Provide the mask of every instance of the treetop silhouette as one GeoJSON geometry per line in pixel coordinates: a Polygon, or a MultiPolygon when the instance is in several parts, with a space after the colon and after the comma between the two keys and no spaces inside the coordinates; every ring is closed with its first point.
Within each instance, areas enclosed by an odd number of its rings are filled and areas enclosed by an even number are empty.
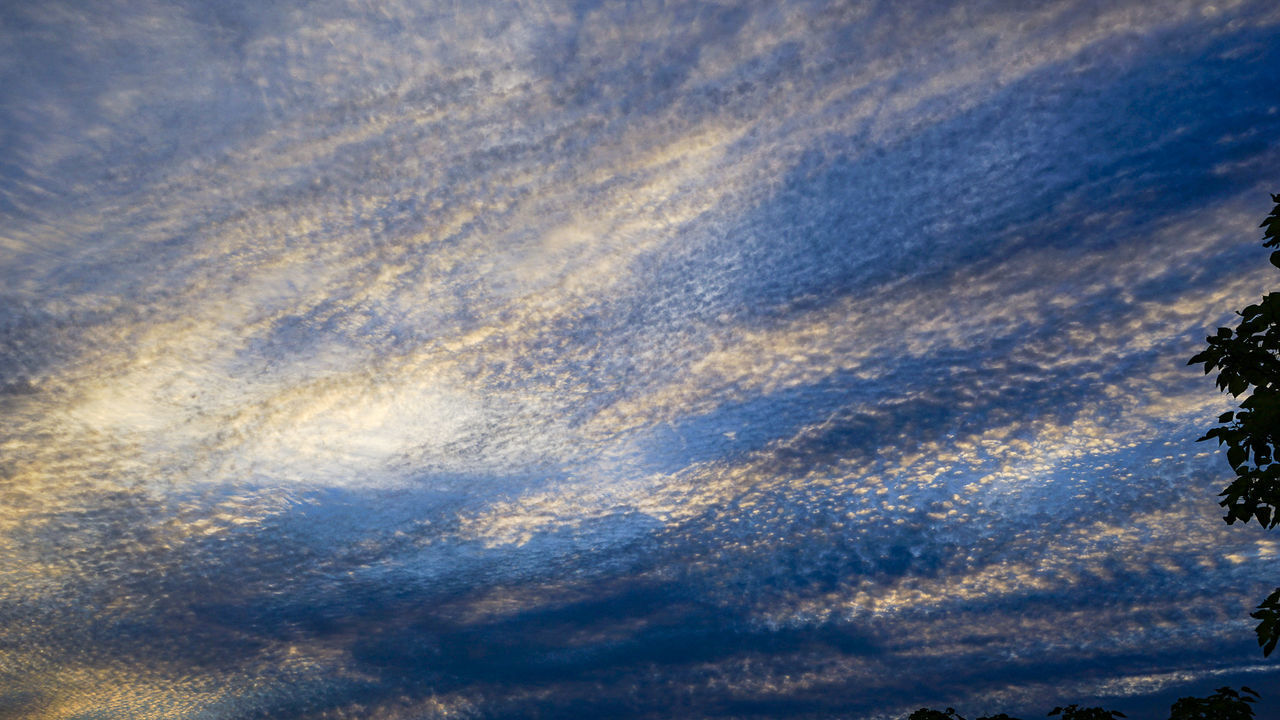
{"type": "MultiPolygon", "coordinates": [[[[1257,692],[1244,685],[1239,691],[1229,687],[1220,687],[1213,694],[1206,697],[1184,697],[1177,700],[1170,708],[1169,720],[1254,720],[1253,704],[1259,696],[1257,692]]],[[[1056,707],[1048,713],[1049,718],[1060,716],[1060,720],[1115,720],[1127,717],[1123,712],[1097,707],[1081,707],[1076,704],[1056,707]]],[[[927,708],[920,708],[909,715],[906,720],[966,720],[949,706],[945,711],[927,708]]],[[[1020,720],[1003,713],[981,717],[976,720],[1020,720]]]]}

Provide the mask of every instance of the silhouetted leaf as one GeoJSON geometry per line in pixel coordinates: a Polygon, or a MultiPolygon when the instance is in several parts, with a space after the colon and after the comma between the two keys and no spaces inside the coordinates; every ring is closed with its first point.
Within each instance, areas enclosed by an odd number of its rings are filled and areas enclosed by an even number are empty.
{"type": "Polygon", "coordinates": [[[1244,448],[1237,446],[1228,447],[1227,456],[1229,464],[1234,468],[1238,468],[1244,463],[1247,458],[1247,452],[1244,448]]]}

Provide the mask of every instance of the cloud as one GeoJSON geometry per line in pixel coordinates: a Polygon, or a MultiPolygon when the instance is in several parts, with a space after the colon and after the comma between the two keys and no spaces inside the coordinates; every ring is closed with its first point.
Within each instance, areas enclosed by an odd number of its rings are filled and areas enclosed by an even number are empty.
{"type": "Polygon", "coordinates": [[[0,170],[1,428],[0,696],[34,717],[69,717],[95,708],[136,717],[196,714],[499,716],[537,705],[551,714],[655,713],[680,697],[690,715],[897,713],[908,684],[947,671],[938,695],[1035,703],[1048,672],[1088,694],[1129,693],[1243,666],[1215,647],[1245,636],[1244,612],[1261,590],[1252,567],[1276,552],[1262,536],[1214,524],[1218,458],[1189,442],[1223,402],[1180,365],[1205,330],[1267,285],[1249,244],[1267,166],[1275,8],[1243,2],[1206,17],[1199,2],[1137,7],[1064,2],[1040,8],[802,3],[683,6],[585,2],[573,7],[316,3],[301,5],[114,5],[5,10],[0,142],[17,150],[0,170]]]}

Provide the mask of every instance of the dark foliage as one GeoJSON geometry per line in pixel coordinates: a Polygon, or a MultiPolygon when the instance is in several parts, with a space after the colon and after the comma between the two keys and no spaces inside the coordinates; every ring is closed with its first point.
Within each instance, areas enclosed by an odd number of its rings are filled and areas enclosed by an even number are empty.
{"type": "Polygon", "coordinates": [[[1075,704],[1064,707],[1056,707],[1047,714],[1051,716],[1061,715],[1062,720],[1112,720],[1126,717],[1122,712],[1111,710],[1106,710],[1100,707],[1092,707],[1082,708],[1075,704]]]}
{"type": "Polygon", "coordinates": [[[908,716],[908,720],[966,720],[957,714],[954,708],[949,707],[944,711],[940,711],[935,709],[921,708],[915,711],[908,716]]]}
{"type": "MultiPolygon", "coordinates": [[[[1208,697],[1185,697],[1178,700],[1171,706],[1169,720],[1254,720],[1253,704],[1260,695],[1246,686],[1237,691],[1229,687],[1221,687],[1208,697]]],[[[1076,704],[1058,706],[1048,713],[1049,717],[1060,716],[1060,720],[1115,720],[1126,717],[1122,712],[1095,707],[1081,707],[1076,704]]],[[[922,708],[911,713],[906,720],[965,720],[952,708],[948,707],[945,711],[922,708]]],[[[977,720],[1019,720],[1004,713],[982,717],[977,720]]]]}
{"type": "MultiPolygon", "coordinates": [[[[1280,524],[1280,292],[1272,292],[1237,313],[1242,318],[1236,328],[1219,328],[1216,335],[1206,338],[1207,347],[1188,361],[1190,365],[1203,364],[1205,374],[1218,370],[1217,387],[1235,397],[1245,396],[1237,410],[1224,413],[1218,419],[1218,426],[1209,430],[1200,440],[1215,439],[1226,448],[1227,460],[1236,477],[1221,494],[1227,523],[1256,521],[1267,529],[1280,524]]],[[[1260,622],[1255,631],[1264,654],[1269,656],[1280,640],[1280,591],[1279,587],[1251,615],[1260,622]]],[[[1269,248],[1280,248],[1280,196],[1271,195],[1276,206],[1260,226],[1265,229],[1263,246],[1269,248]]],[[[1270,262],[1280,268],[1280,249],[1271,252],[1270,262]]]]}
{"type": "Polygon", "coordinates": [[[1177,700],[1171,708],[1170,720],[1251,720],[1255,717],[1252,705],[1259,694],[1245,686],[1238,692],[1229,687],[1221,687],[1216,690],[1214,694],[1204,698],[1186,697],[1177,700]]]}

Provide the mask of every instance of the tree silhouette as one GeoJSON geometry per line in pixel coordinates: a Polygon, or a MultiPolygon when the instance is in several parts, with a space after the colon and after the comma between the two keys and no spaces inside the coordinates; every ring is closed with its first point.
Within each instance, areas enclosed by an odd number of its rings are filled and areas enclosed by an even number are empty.
{"type": "MultiPolygon", "coordinates": [[[[908,720],[965,720],[962,716],[958,715],[954,708],[949,707],[944,711],[940,711],[935,709],[921,708],[915,711],[908,716],[908,720]]],[[[976,720],[1021,720],[999,712],[998,714],[980,717],[976,720]]]]}
{"type": "Polygon", "coordinates": [[[1106,710],[1100,707],[1094,707],[1080,708],[1076,703],[1063,707],[1056,707],[1048,713],[1049,717],[1061,714],[1061,720],[1113,720],[1117,718],[1125,718],[1124,713],[1113,710],[1106,710]]]}
{"type": "MultiPolygon", "coordinates": [[[[1254,711],[1252,705],[1259,696],[1257,692],[1247,687],[1241,687],[1240,692],[1228,687],[1220,687],[1212,695],[1205,697],[1182,697],[1170,707],[1169,720],[1254,720],[1254,711]]],[[[1099,707],[1081,707],[1076,704],[1056,707],[1047,714],[1051,717],[1060,716],[1060,720],[1115,720],[1126,717],[1124,713],[1099,707]]],[[[954,708],[949,707],[944,711],[926,708],[920,708],[909,715],[906,720],[964,720],[954,708]]],[[[977,718],[979,720],[1019,720],[1004,713],[977,718]]]]}
{"type": "MultiPolygon", "coordinates": [[[[1189,360],[1188,365],[1203,364],[1205,375],[1217,369],[1217,387],[1237,398],[1247,393],[1238,410],[1225,413],[1218,417],[1219,425],[1209,430],[1200,440],[1216,438],[1220,446],[1226,445],[1228,463],[1237,477],[1222,491],[1220,504],[1226,509],[1225,521],[1230,524],[1255,520],[1268,530],[1280,523],[1280,293],[1274,292],[1264,296],[1261,301],[1236,312],[1242,318],[1236,328],[1219,328],[1216,335],[1206,338],[1207,347],[1189,360]]],[[[1250,615],[1260,621],[1255,631],[1265,656],[1269,656],[1280,640],[1280,588],[1278,588],[1250,615]]],[[[1272,194],[1272,201],[1278,203],[1261,225],[1265,229],[1263,247],[1280,248],[1280,195],[1272,194]]],[[[1280,249],[1270,255],[1270,263],[1280,268],[1280,249]]]]}
{"type": "Polygon", "coordinates": [[[908,716],[908,720],[966,720],[957,714],[954,708],[949,707],[944,711],[940,711],[935,709],[921,708],[915,711],[908,716]]]}
{"type": "Polygon", "coordinates": [[[1177,700],[1171,708],[1170,720],[1251,720],[1255,717],[1252,705],[1259,694],[1244,685],[1239,693],[1230,687],[1218,688],[1213,695],[1204,698],[1186,697],[1177,700]]]}

